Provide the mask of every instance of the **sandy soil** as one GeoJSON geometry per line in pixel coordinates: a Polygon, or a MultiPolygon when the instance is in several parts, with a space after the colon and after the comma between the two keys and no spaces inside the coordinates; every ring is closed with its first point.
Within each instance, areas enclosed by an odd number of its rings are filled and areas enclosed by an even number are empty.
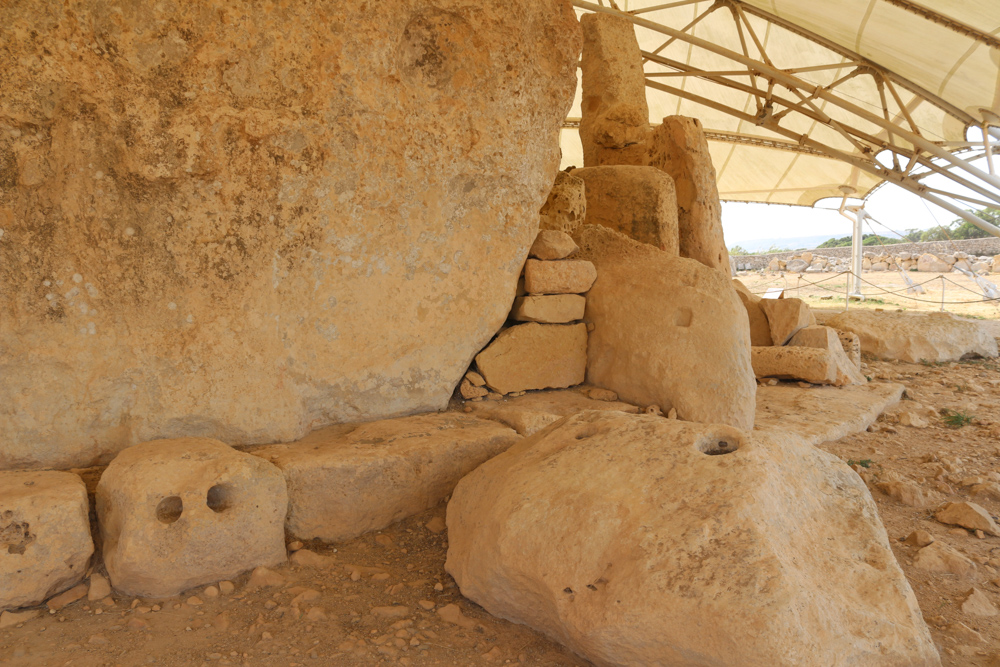
{"type": "MultiPolygon", "coordinates": [[[[116,594],[100,602],[79,601],[52,615],[46,610],[34,619],[0,630],[0,664],[15,666],[69,665],[89,667],[123,665],[353,665],[360,664],[451,665],[503,664],[580,665],[588,664],[530,629],[497,619],[463,597],[444,570],[448,537],[439,531],[444,505],[389,528],[334,547],[314,543],[305,547],[333,558],[332,567],[321,569],[287,565],[277,569],[285,581],[279,586],[248,591],[246,574],[236,580],[234,594],[210,598],[201,587],[169,600],[134,599],[116,594]],[[306,590],[312,600],[291,603],[306,590]],[[392,612],[378,611],[379,607],[406,607],[392,612]],[[456,604],[463,617],[448,616],[456,604]]],[[[898,560],[913,587],[946,666],[1000,665],[1000,616],[976,616],[961,610],[968,592],[975,586],[1000,609],[1000,537],[975,537],[974,533],[935,521],[933,507],[910,507],[878,490],[877,484],[894,474],[941,495],[939,501],[971,500],[1000,516],[1000,496],[971,495],[971,482],[1000,480],[1000,362],[995,360],[929,365],[867,361],[865,372],[874,378],[898,381],[908,387],[905,399],[866,431],[820,446],[854,465],[871,488],[898,560]],[[900,540],[919,528],[964,554],[977,565],[974,574],[966,576],[923,572],[912,565],[917,549],[900,540]],[[897,416],[905,410],[925,415],[927,427],[900,426],[897,416]],[[941,410],[963,413],[973,421],[963,427],[951,427],[942,419],[941,410]]],[[[100,470],[81,471],[92,489],[100,470]]]]}
{"type": "MultiPolygon", "coordinates": [[[[901,309],[911,311],[937,311],[941,309],[942,291],[942,275],[947,280],[944,284],[945,311],[969,317],[992,319],[1000,318],[1000,301],[984,301],[982,291],[973,280],[960,273],[938,274],[907,271],[906,276],[924,289],[925,294],[907,294],[907,283],[898,272],[869,272],[863,274],[862,292],[866,297],[865,301],[852,300],[849,307],[871,309],[901,309]]],[[[784,287],[787,296],[801,298],[814,307],[844,309],[848,276],[834,273],[777,274],[750,272],[741,272],[737,277],[754,293],[762,294],[769,288],[784,287]]],[[[1000,284],[1000,274],[985,277],[991,283],[1000,284]]]]}

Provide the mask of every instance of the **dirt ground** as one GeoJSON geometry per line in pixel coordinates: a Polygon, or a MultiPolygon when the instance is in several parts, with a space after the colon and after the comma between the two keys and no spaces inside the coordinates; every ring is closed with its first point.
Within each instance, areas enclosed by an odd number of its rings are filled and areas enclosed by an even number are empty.
{"type": "MultiPolygon", "coordinates": [[[[942,274],[946,281],[943,286],[946,311],[959,315],[981,319],[1000,319],[1000,301],[983,300],[983,291],[973,280],[960,273],[941,274],[917,272],[906,272],[906,276],[923,288],[924,294],[907,294],[907,284],[898,271],[862,273],[861,293],[867,298],[863,301],[852,300],[849,308],[882,309],[901,309],[909,311],[937,311],[941,309],[942,293],[942,274]]],[[[737,277],[753,293],[762,294],[769,288],[785,288],[787,296],[801,298],[815,308],[844,309],[848,275],[832,273],[786,273],[780,274],[749,272],[740,272],[737,277]]],[[[1000,274],[991,274],[985,278],[991,283],[1000,284],[1000,274]]]]}
{"type": "MultiPolygon", "coordinates": [[[[278,585],[250,590],[247,573],[234,581],[235,592],[214,597],[202,587],[168,600],[135,599],[115,594],[102,601],[80,600],[53,614],[43,608],[37,617],[0,630],[0,664],[13,666],[248,665],[477,665],[481,664],[586,665],[584,661],[526,627],[495,618],[462,596],[444,568],[448,539],[440,524],[446,509],[443,505],[384,530],[341,545],[308,544],[304,547],[331,558],[326,568],[289,564],[275,569],[284,580],[278,585]]],[[[873,378],[900,382],[908,388],[903,401],[866,431],[820,446],[854,465],[871,488],[897,559],[911,584],[946,666],[1000,666],[1000,616],[979,616],[961,607],[974,587],[1000,609],[1000,537],[977,535],[934,520],[934,509],[945,501],[972,501],[1000,516],[1000,486],[991,492],[990,482],[1000,482],[1000,360],[986,360],[930,365],[868,361],[864,372],[873,378]],[[974,562],[974,572],[963,575],[926,572],[913,565],[917,548],[900,541],[919,528],[974,562]],[[888,480],[902,480],[932,497],[933,504],[918,508],[882,493],[878,485],[888,480]],[[905,426],[897,422],[904,412],[919,415],[927,426],[905,426]],[[941,411],[969,418],[961,427],[947,424],[941,411]]],[[[92,489],[100,472],[91,468],[83,475],[92,489]]]]}

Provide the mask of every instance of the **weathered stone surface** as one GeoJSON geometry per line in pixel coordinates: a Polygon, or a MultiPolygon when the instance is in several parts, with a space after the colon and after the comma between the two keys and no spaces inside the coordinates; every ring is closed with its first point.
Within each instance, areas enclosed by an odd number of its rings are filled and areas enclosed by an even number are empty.
{"type": "Polygon", "coordinates": [[[853,433],[862,432],[880,416],[886,409],[899,401],[905,388],[898,383],[868,383],[870,384],[839,387],[811,387],[806,389],[791,385],[763,386],[757,387],[757,404],[754,430],[764,437],[792,433],[813,445],[835,441],[853,433]]]}
{"type": "Polygon", "coordinates": [[[936,362],[957,360],[970,353],[988,357],[996,357],[998,353],[996,339],[978,322],[962,319],[949,313],[878,312],[862,310],[851,310],[826,319],[827,325],[843,331],[849,331],[859,336],[862,353],[873,355],[881,359],[915,362],[923,360],[936,362]]]}
{"type": "Polygon", "coordinates": [[[920,256],[917,260],[917,270],[921,272],[950,273],[952,269],[950,264],[943,261],[933,254],[925,253],[920,256]]]}
{"type": "Polygon", "coordinates": [[[483,402],[470,404],[473,414],[505,424],[516,430],[518,434],[526,436],[531,435],[559,419],[588,410],[615,411],[637,414],[641,411],[637,406],[615,400],[597,399],[591,398],[588,394],[601,388],[589,387],[571,389],[534,392],[516,397],[506,397],[500,402],[483,402]]]}
{"type": "Polygon", "coordinates": [[[793,347],[807,347],[827,350],[829,354],[836,362],[838,369],[838,376],[849,379],[851,384],[864,384],[866,380],[860,369],[860,351],[857,356],[857,362],[853,361],[846,351],[842,339],[845,334],[830,327],[815,324],[803,328],[793,335],[787,345],[793,347]]]}
{"type": "Polygon", "coordinates": [[[642,58],[633,25],[626,19],[600,13],[586,13],[580,19],[583,33],[583,49],[581,63],[582,115],[579,132],[583,147],[584,163],[586,167],[616,164],[644,165],[646,160],[646,144],[649,133],[649,115],[646,97],[642,58]]]}
{"type": "Polygon", "coordinates": [[[539,229],[544,230],[564,231],[571,234],[584,220],[586,209],[585,186],[582,180],[569,173],[563,172],[558,172],[551,190],[545,203],[542,207],[539,214],[539,229]]]}
{"type": "Polygon", "coordinates": [[[840,331],[836,331],[840,340],[842,348],[853,365],[860,370],[861,364],[861,351],[860,338],[854,332],[840,331]]]}
{"type": "Polygon", "coordinates": [[[30,3],[3,3],[0,114],[0,349],[0,433],[0,468],[104,462],[129,444],[162,437],[211,436],[235,445],[290,440],[325,424],[443,408],[476,351],[493,336],[508,314],[515,284],[560,160],[558,134],[573,97],[582,37],[571,6],[566,0],[522,0],[481,2],[389,0],[363,5],[309,1],[270,6],[243,0],[133,6],[116,0],[72,0],[40,10],[30,3]]]}
{"type": "Polygon", "coordinates": [[[759,296],[752,294],[740,280],[733,279],[733,284],[742,303],[747,312],[750,326],[750,338],[752,346],[769,346],[773,344],[768,321],[760,304],[762,300],[759,296]]]}
{"type": "Polygon", "coordinates": [[[692,424],[653,416],[585,411],[520,442],[460,481],[447,510],[449,546],[446,568],[465,595],[494,615],[528,625],[560,641],[598,665],[939,665],[938,657],[913,594],[892,552],[874,504],[862,481],[837,458],[790,436],[763,439],[725,426],[692,424]]]}
{"type": "Polygon", "coordinates": [[[616,230],[637,241],[652,245],[674,256],[678,255],[678,213],[674,185],[669,176],[655,168],[636,166],[601,166],[575,170],[574,175],[585,181],[588,198],[588,204],[585,224],[600,225],[616,230]]]}
{"type": "Polygon", "coordinates": [[[94,547],[90,532],[88,492],[80,477],[72,473],[48,472],[0,472],[0,611],[40,604],[48,598],[74,586],[85,576],[94,547]]]}
{"type": "Polygon", "coordinates": [[[1000,537],[1000,529],[987,510],[978,504],[970,502],[951,502],[935,513],[935,518],[942,523],[961,526],[969,530],[981,530],[985,533],[1000,537]]]}
{"type": "Polygon", "coordinates": [[[207,438],[183,438],[138,444],[120,452],[103,473],[96,489],[96,507],[101,529],[105,565],[114,588],[131,595],[159,597],[171,596],[198,585],[226,580],[254,567],[276,565],[286,561],[284,526],[288,497],[284,477],[276,467],[259,458],[207,438]]]}
{"type": "Polygon", "coordinates": [[[587,366],[587,329],[585,323],[567,325],[528,323],[510,327],[500,332],[495,340],[476,356],[476,365],[486,381],[488,387],[502,394],[528,390],[570,387],[584,382],[587,366]]]}
{"type": "Polygon", "coordinates": [[[574,294],[587,292],[596,278],[596,270],[591,262],[579,259],[555,261],[545,261],[530,259],[525,263],[524,274],[524,285],[528,294],[562,294],[567,293],[574,294]]]}
{"type": "Polygon", "coordinates": [[[963,613],[975,616],[989,617],[998,615],[998,611],[989,597],[982,591],[973,587],[966,593],[966,597],[961,606],[963,613]]]}
{"type": "Polygon", "coordinates": [[[894,473],[887,473],[876,485],[880,491],[906,505],[918,508],[930,507],[938,504],[943,500],[943,496],[932,489],[925,488],[905,477],[894,473]]]}
{"type": "Polygon", "coordinates": [[[252,448],[252,453],[278,466],[284,474],[289,487],[288,533],[299,539],[318,539],[335,542],[351,539],[432,507],[449,494],[460,479],[483,462],[505,450],[519,438],[513,430],[496,423],[457,413],[432,413],[354,425],[338,425],[319,430],[296,442],[252,448]]]}
{"type": "Polygon", "coordinates": [[[752,367],[757,378],[797,379],[816,384],[839,386],[855,384],[864,384],[866,380],[859,370],[851,364],[837,342],[836,349],[793,346],[752,347],[752,367]]]}
{"type": "Polygon", "coordinates": [[[716,182],[716,176],[705,136],[699,120],[681,116],[668,116],[652,133],[649,152],[649,165],[665,171],[673,180],[679,209],[678,222],[680,256],[698,260],[708,266],[724,271],[729,276],[729,257],[723,234],[720,203],[716,182]]]}
{"type": "Polygon", "coordinates": [[[550,230],[540,230],[534,242],[529,250],[529,256],[541,260],[557,260],[567,258],[578,249],[571,236],[565,232],[550,230]]]}
{"type": "Polygon", "coordinates": [[[555,294],[551,295],[530,295],[515,298],[511,318],[517,321],[548,323],[566,323],[582,319],[584,315],[586,303],[585,297],[575,294],[555,294]]]}
{"type": "Polygon", "coordinates": [[[599,275],[587,298],[586,319],[595,325],[588,342],[587,378],[590,383],[616,391],[623,401],[644,406],[656,404],[666,413],[674,407],[680,419],[705,423],[723,423],[746,429],[753,428],[755,383],[750,363],[749,326],[744,309],[727,276],[696,261],[673,256],[601,226],[583,225],[574,236],[581,248],[580,256],[594,261],[599,275]]]}
{"type": "Polygon", "coordinates": [[[786,345],[795,333],[813,323],[809,306],[802,299],[792,298],[783,298],[781,299],[761,299],[759,304],[768,320],[772,340],[774,345],[779,346],[786,345]]]}

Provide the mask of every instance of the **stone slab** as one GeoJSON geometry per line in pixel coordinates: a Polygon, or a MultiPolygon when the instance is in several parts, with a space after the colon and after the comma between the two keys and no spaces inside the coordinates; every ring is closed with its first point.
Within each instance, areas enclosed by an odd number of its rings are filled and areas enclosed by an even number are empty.
{"type": "Polygon", "coordinates": [[[511,319],[523,322],[556,323],[567,323],[582,319],[584,315],[586,304],[585,296],[574,294],[554,294],[552,295],[535,295],[516,297],[514,303],[511,314],[511,319]]]}
{"type": "Polygon", "coordinates": [[[588,410],[609,411],[617,411],[634,414],[640,412],[640,407],[620,401],[595,400],[585,395],[592,387],[580,387],[566,390],[552,390],[532,392],[516,397],[505,397],[500,401],[486,401],[467,404],[475,415],[500,422],[514,429],[519,435],[528,436],[533,434],[559,419],[588,410]]]}
{"type": "Polygon", "coordinates": [[[574,170],[573,175],[585,181],[588,202],[585,224],[604,226],[619,232],[637,241],[651,245],[674,256],[678,255],[678,212],[673,180],[657,168],[637,166],[600,166],[574,170]]]}
{"type": "Polygon", "coordinates": [[[587,292],[596,278],[596,270],[591,262],[584,260],[545,261],[533,259],[528,259],[525,264],[524,273],[524,285],[528,294],[577,294],[587,292]]]}
{"type": "Polygon", "coordinates": [[[483,462],[505,450],[519,439],[517,434],[507,426],[468,415],[448,412],[427,414],[353,425],[340,425],[319,430],[296,442],[256,447],[248,451],[279,467],[287,480],[289,492],[287,534],[301,540],[318,539],[329,542],[345,541],[433,507],[451,492],[460,479],[483,462]]]}

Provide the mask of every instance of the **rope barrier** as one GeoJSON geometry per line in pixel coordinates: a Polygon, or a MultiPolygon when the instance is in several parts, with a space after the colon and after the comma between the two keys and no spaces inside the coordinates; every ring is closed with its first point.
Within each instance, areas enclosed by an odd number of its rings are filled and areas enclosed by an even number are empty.
{"type": "MultiPolygon", "coordinates": [[[[899,297],[921,303],[952,305],[964,305],[993,302],[1000,302],[1000,298],[992,298],[980,295],[975,290],[963,285],[944,275],[940,275],[918,284],[914,286],[921,286],[936,280],[946,281],[964,290],[981,297],[977,299],[968,301],[946,301],[921,299],[908,295],[909,287],[905,290],[895,291],[889,290],[867,280],[861,276],[857,276],[860,281],[879,291],[880,295],[887,295],[899,297]]],[[[804,282],[806,287],[816,287],[824,291],[840,294],[840,290],[834,290],[820,285],[831,280],[857,275],[850,271],[843,271],[829,277],[815,282],[804,279],[801,274],[797,275],[799,283],[794,289],[799,290],[804,282]]],[[[756,295],[766,294],[766,291],[751,291],[756,295]]]]}

